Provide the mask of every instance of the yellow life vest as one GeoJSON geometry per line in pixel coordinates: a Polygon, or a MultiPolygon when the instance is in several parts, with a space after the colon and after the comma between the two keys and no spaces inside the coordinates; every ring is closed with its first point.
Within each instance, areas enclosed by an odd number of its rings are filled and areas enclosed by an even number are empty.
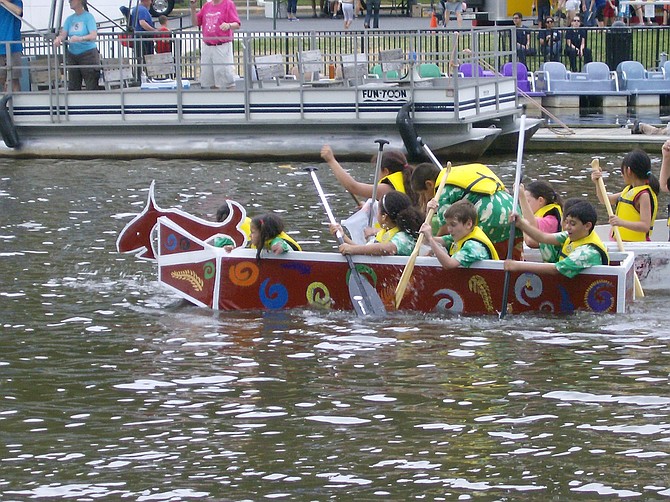
{"type": "MultiPolygon", "coordinates": [[[[447,178],[446,184],[452,185],[464,189],[467,193],[472,192],[489,195],[505,189],[505,187],[501,180],[487,166],[477,163],[457,166],[452,166],[451,170],[447,178]]],[[[435,185],[437,189],[447,169],[443,169],[438,176],[435,185]]]]}
{"type": "Polygon", "coordinates": [[[553,231],[557,232],[561,232],[561,222],[563,217],[562,210],[561,206],[557,204],[553,203],[552,204],[548,204],[538,209],[534,214],[537,218],[542,218],[548,215],[554,216],[558,222],[558,227],[553,231]]]}
{"type": "Polygon", "coordinates": [[[243,222],[240,226],[240,228],[244,233],[246,236],[248,241],[252,240],[251,239],[251,218],[246,216],[243,222]]]}
{"type": "Polygon", "coordinates": [[[624,188],[617,202],[615,214],[624,220],[632,222],[638,222],[642,219],[640,214],[634,205],[635,200],[642,191],[649,191],[652,209],[651,220],[651,227],[647,233],[635,231],[619,226],[619,232],[622,240],[632,242],[650,240],[650,236],[657,213],[658,203],[656,195],[649,185],[646,184],[641,186],[633,187],[629,185],[624,188]]]}
{"type": "MultiPolygon", "coordinates": [[[[291,248],[295,251],[302,251],[301,247],[296,241],[285,232],[282,232],[274,238],[279,238],[287,242],[291,248]]],[[[265,245],[266,249],[270,249],[270,245],[273,239],[266,241],[265,245]]]]}
{"type": "Polygon", "coordinates": [[[397,226],[391,229],[382,229],[376,234],[375,238],[375,242],[381,243],[390,242],[393,237],[400,231],[400,228],[397,226]]]}
{"type": "Polygon", "coordinates": [[[403,193],[406,193],[404,182],[403,171],[398,171],[384,177],[379,180],[379,183],[389,184],[396,190],[403,193]]]}
{"type": "Polygon", "coordinates": [[[592,245],[600,252],[603,265],[609,265],[609,256],[605,245],[594,230],[590,234],[583,238],[573,242],[568,238],[564,243],[561,250],[559,260],[560,261],[566,258],[574,250],[581,246],[588,245],[592,245]]]}
{"type": "MultiPolygon", "coordinates": [[[[552,231],[555,232],[561,232],[562,210],[559,204],[548,204],[538,209],[534,214],[535,217],[540,218],[549,215],[554,216],[557,220],[557,228],[552,231]]],[[[559,260],[560,254],[561,246],[557,246],[540,242],[539,247],[541,256],[544,262],[553,263],[559,260]]]]}
{"type": "Polygon", "coordinates": [[[449,255],[452,256],[462,249],[462,248],[466,241],[473,240],[479,242],[487,248],[491,259],[495,260],[499,260],[498,254],[492,242],[489,238],[479,226],[474,226],[471,232],[469,233],[461,239],[452,243],[449,250],[449,255]]]}

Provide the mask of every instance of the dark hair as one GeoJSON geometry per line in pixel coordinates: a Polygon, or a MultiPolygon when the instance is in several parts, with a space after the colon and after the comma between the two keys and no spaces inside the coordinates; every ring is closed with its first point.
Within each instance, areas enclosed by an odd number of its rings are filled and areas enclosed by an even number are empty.
{"type": "Polygon", "coordinates": [[[573,204],[565,209],[565,216],[566,218],[570,216],[576,218],[584,224],[591,222],[592,226],[589,233],[593,231],[597,222],[597,213],[595,207],[590,202],[581,200],[573,204]]]}
{"type": "Polygon", "coordinates": [[[473,204],[469,200],[461,199],[448,207],[444,214],[444,219],[453,218],[465,225],[468,221],[472,221],[473,225],[477,225],[477,212],[473,204]]]}
{"type": "Polygon", "coordinates": [[[521,12],[517,12],[513,13],[512,18],[516,17],[519,17],[519,19],[523,20],[523,16],[521,12]]]}
{"type": "Polygon", "coordinates": [[[421,163],[414,168],[411,178],[411,182],[412,190],[416,192],[422,192],[426,190],[425,181],[431,181],[436,182],[440,172],[440,169],[432,163],[421,163]]]}
{"type": "Polygon", "coordinates": [[[256,259],[260,261],[261,252],[266,242],[276,237],[284,231],[284,223],[280,216],[271,213],[266,214],[254,217],[251,221],[251,226],[255,227],[259,231],[261,243],[257,248],[256,259]]]}
{"type": "Polygon", "coordinates": [[[423,222],[423,218],[421,214],[413,205],[409,197],[401,192],[393,190],[384,195],[380,202],[380,210],[382,214],[388,215],[392,222],[396,224],[402,231],[409,233],[414,237],[418,236],[419,229],[423,222]]]}
{"type": "MultiPolygon", "coordinates": [[[[381,169],[387,169],[391,175],[392,174],[401,171],[403,174],[403,181],[405,192],[410,198],[413,204],[417,204],[418,198],[411,185],[411,179],[413,171],[413,167],[409,165],[406,156],[402,151],[394,149],[389,149],[382,152],[381,169]]],[[[378,154],[375,154],[372,158],[371,163],[376,164],[378,154]]]]}
{"type": "Polygon", "coordinates": [[[563,204],[563,211],[564,217],[566,212],[566,211],[577,203],[585,201],[581,198],[579,197],[571,197],[566,200],[563,204]]]}
{"type": "Polygon", "coordinates": [[[217,222],[221,222],[225,221],[228,217],[230,213],[230,208],[227,202],[226,203],[219,207],[216,213],[216,220],[217,222]]]}
{"type": "Polygon", "coordinates": [[[541,180],[537,180],[532,182],[525,186],[525,189],[531,193],[536,198],[543,197],[547,204],[557,204],[562,207],[563,202],[561,197],[549,183],[541,180]]]}
{"type": "Polygon", "coordinates": [[[634,149],[625,156],[622,161],[621,167],[622,171],[626,167],[630,168],[634,175],[639,179],[646,180],[654,192],[658,195],[660,188],[660,184],[657,178],[651,173],[651,161],[647,153],[639,149],[634,149]]]}

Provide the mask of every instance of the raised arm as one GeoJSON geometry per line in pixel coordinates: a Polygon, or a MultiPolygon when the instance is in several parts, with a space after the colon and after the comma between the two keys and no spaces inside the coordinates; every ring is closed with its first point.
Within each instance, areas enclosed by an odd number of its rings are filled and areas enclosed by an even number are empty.
{"type": "Polygon", "coordinates": [[[662,147],[662,163],[659,178],[660,188],[662,192],[670,192],[670,140],[666,140],[662,147]]]}

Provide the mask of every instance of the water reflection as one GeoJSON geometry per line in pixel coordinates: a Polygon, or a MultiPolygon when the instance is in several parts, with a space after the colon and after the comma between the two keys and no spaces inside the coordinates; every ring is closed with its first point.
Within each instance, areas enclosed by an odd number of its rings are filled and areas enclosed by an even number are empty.
{"type": "MultiPolygon", "coordinates": [[[[185,305],[156,284],[154,265],[114,252],[116,236],[127,220],[144,206],[150,181],[157,180],[156,200],[164,207],[174,205],[209,218],[224,198],[234,196],[253,213],[281,208],[288,225],[312,249],[334,248],[317,197],[300,164],[160,161],[5,161],[0,161],[0,351],[2,458],[0,498],[10,500],[37,498],[168,500],[206,499],[224,500],[356,498],[361,499],[550,498],[669,497],[667,469],[669,433],[667,291],[652,291],[625,315],[508,316],[503,323],[493,316],[446,319],[431,315],[393,314],[383,321],[352,318],[351,313],[310,311],[217,313],[185,305]]],[[[526,157],[527,175],[557,184],[564,196],[593,196],[587,156],[533,154],[526,157]]],[[[353,211],[353,201],[323,168],[318,175],[338,216],[353,211]]],[[[511,183],[515,167],[513,158],[493,159],[504,182],[511,183]]],[[[346,164],[358,179],[373,178],[369,164],[346,164]]],[[[621,158],[608,156],[600,162],[615,172],[621,158]]],[[[620,175],[607,180],[612,189],[621,187],[620,175]]]]}

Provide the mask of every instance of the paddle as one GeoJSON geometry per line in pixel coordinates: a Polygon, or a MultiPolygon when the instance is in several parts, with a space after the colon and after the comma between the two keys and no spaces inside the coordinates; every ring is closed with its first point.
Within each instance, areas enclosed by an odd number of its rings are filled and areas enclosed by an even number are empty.
{"type": "MultiPolygon", "coordinates": [[[[403,298],[414,268],[424,237],[422,233],[419,233],[414,249],[407,262],[404,268],[397,287],[395,291],[395,306],[397,310],[403,298]]],[[[438,201],[442,193],[451,168],[451,163],[447,162],[446,172],[443,176],[438,187],[434,198],[438,201]]],[[[418,141],[426,154],[437,167],[442,171],[442,166],[439,161],[425,143],[418,137],[418,141]]],[[[427,214],[425,219],[425,223],[430,224],[434,215],[434,210],[430,209],[427,214]]]]}
{"type": "MultiPolygon", "coordinates": [[[[372,285],[360,274],[356,268],[350,255],[344,255],[350,270],[350,275],[348,283],[350,297],[353,308],[358,316],[365,316],[369,315],[380,316],[385,316],[386,310],[379,295],[372,285]]],[[[311,176],[322,203],[325,209],[331,224],[336,224],[336,222],[316,174],[317,167],[310,167],[305,169],[311,176]]],[[[337,239],[340,244],[344,243],[343,235],[338,230],[337,239]]]]}
{"type": "MultiPolygon", "coordinates": [[[[613,216],[614,214],[609,198],[608,199],[606,188],[602,177],[596,181],[596,190],[600,198],[603,202],[606,208],[608,216],[613,216]]],[[[612,232],[616,241],[618,250],[621,252],[625,251],[623,242],[621,238],[619,230],[617,226],[612,226],[612,232]]],[[[644,292],[638,276],[636,272],[634,272],[634,284],[636,297],[643,298],[644,296],[644,292]]],[[[596,171],[600,171],[599,160],[595,158],[591,163],[592,170],[596,171]]]]}
{"type": "MultiPolygon", "coordinates": [[[[519,133],[515,178],[513,189],[513,200],[512,211],[516,212],[518,204],[519,194],[519,186],[521,182],[522,174],[522,163],[525,135],[525,121],[526,117],[524,113],[520,118],[519,133]]],[[[507,312],[507,303],[511,278],[511,271],[505,271],[502,296],[502,303],[501,310],[499,314],[499,319],[503,319],[507,312]]],[[[510,231],[507,254],[507,259],[512,259],[514,248],[515,233],[516,225],[514,219],[510,225],[510,231]]]]}
{"type": "Polygon", "coordinates": [[[377,156],[372,195],[372,206],[369,213],[368,218],[368,226],[372,227],[372,221],[374,216],[373,212],[374,204],[376,201],[377,189],[379,181],[384,144],[385,145],[389,143],[386,139],[378,139],[374,141],[378,144],[378,152],[377,156]]]}

